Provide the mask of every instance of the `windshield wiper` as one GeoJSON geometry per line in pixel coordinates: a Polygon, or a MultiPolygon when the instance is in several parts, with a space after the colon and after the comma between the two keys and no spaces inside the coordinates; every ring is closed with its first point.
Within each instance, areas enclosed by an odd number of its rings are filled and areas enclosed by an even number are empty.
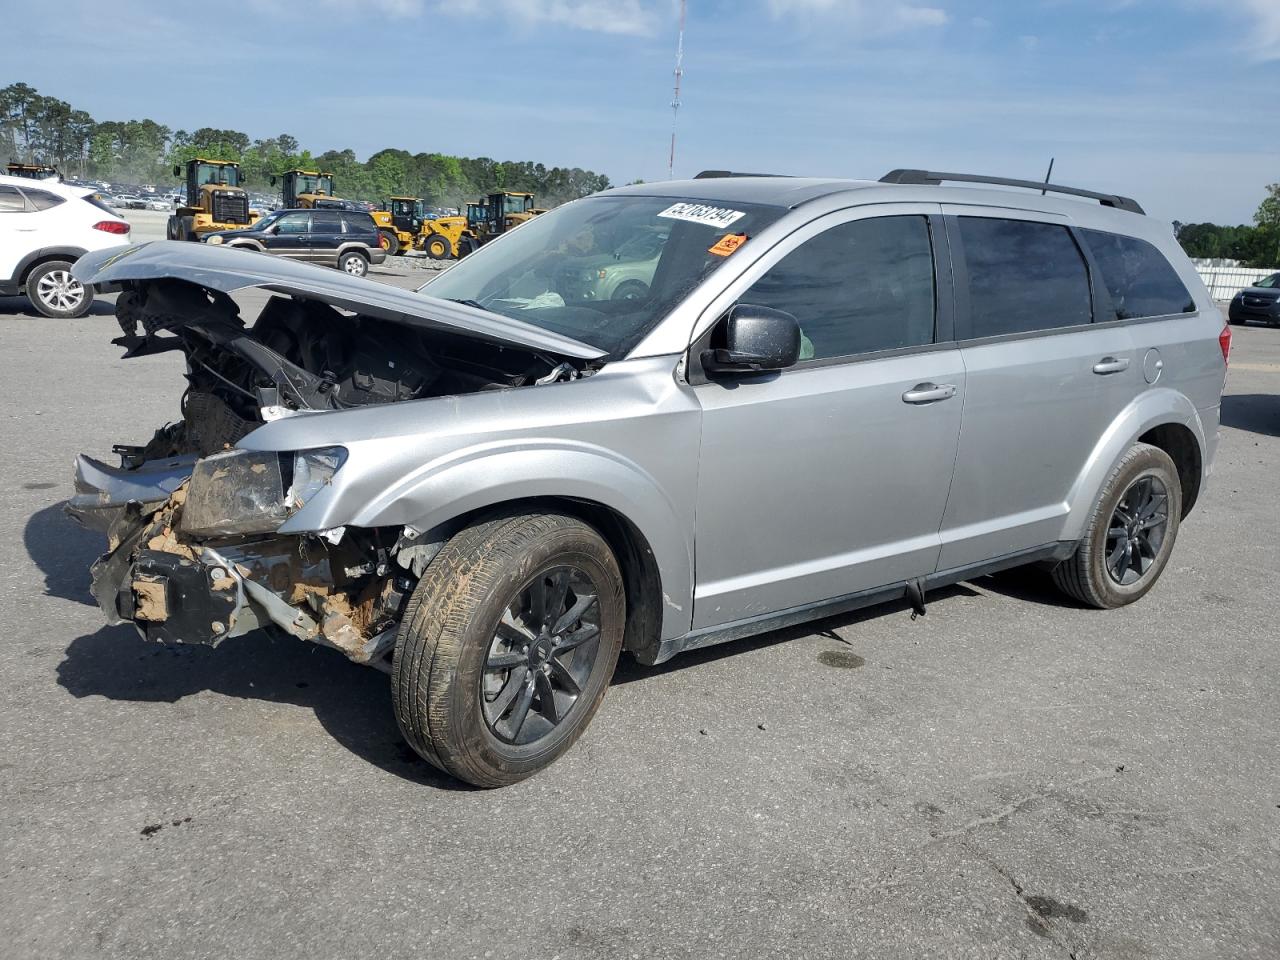
{"type": "Polygon", "coordinates": [[[445,298],[452,302],[482,310],[490,313],[494,312],[479,302],[473,299],[445,298]]]}

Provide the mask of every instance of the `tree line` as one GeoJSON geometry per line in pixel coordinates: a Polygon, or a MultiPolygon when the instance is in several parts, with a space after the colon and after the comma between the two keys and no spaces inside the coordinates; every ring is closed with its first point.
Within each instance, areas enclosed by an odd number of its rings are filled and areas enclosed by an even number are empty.
{"type": "Polygon", "coordinates": [[[171,167],[197,156],[239,161],[246,188],[270,192],[270,177],[291,168],[318,169],[335,174],[337,194],[351,199],[381,201],[390,196],[418,196],[435,205],[459,207],[491,191],[504,190],[533,192],[540,206],[551,206],[610,187],[608,176],[577,168],[553,167],[530,161],[502,161],[387,148],[361,162],[350,148],[313,154],[289,134],[257,139],[239,131],[204,127],[192,131],[176,130],[152,120],[102,121],[56,97],[44,95],[23,82],[0,88],[0,159],[55,165],[66,176],[120,183],[175,185],[171,167]]]}
{"type": "Polygon", "coordinates": [[[1267,195],[1255,213],[1253,225],[1226,226],[1207,223],[1174,225],[1177,237],[1184,250],[1193,258],[1240,260],[1245,266],[1260,268],[1280,267],[1280,183],[1267,186],[1267,195]]]}

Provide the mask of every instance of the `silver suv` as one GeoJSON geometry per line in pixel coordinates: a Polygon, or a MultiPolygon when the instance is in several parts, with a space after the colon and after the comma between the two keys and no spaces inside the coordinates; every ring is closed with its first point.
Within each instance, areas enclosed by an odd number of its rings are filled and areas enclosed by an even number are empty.
{"type": "Polygon", "coordinates": [[[181,416],[139,446],[116,446],[120,467],[80,457],[71,513],[109,536],[109,550],[94,566],[93,591],[112,622],[130,620],[152,640],[211,644],[267,625],[391,673],[395,711],[405,738],[429,762],[474,785],[506,785],[548,766],[577,739],[600,704],[622,649],[650,665],[685,651],[904,596],[921,609],[931,588],[1015,565],[1040,564],[1077,602],[1103,608],[1134,602],[1154,586],[1213,463],[1230,330],[1170,232],[1126,198],[1048,185],[898,170],[878,182],[707,174],[694,180],[616,189],[560,207],[497,239],[414,293],[300,264],[175,242],[85,256],[75,268],[81,282],[122,286],[117,308],[127,356],[182,350],[189,373],[181,416]],[[581,269],[607,272],[640,238],[661,249],[639,296],[583,297],[581,269]],[[230,294],[255,288],[273,295],[248,321],[230,294]]]}

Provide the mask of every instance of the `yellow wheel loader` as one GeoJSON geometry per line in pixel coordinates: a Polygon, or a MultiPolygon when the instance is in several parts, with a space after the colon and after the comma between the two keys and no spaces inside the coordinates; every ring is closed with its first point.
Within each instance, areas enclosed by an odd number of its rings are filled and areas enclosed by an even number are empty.
{"type": "MultiPolygon", "coordinates": [[[[166,229],[166,238],[173,240],[199,240],[203,233],[247,228],[259,219],[258,214],[250,210],[248,194],[240,185],[240,168],[237,162],[200,158],[194,158],[185,164],[186,202],[169,218],[166,229]]],[[[184,177],[184,167],[176,164],[173,169],[175,177],[184,177]]]]}

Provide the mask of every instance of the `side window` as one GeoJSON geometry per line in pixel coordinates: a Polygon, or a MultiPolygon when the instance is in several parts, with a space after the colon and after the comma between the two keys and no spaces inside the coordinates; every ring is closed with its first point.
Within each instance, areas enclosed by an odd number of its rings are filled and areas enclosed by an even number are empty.
{"type": "Polygon", "coordinates": [[[23,195],[14,187],[0,184],[0,213],[24,212],[26,207],[23,195]]]}
{"type": "Polygon", "coordinates": [[[1097,265],[1115,311],[1114,316],[1100,317],[1099,320],[1123,320],[1192,312],[1196,309],[1194,301],[1168,260],[1151,243],[1135,238],[1101,231],[1085,229],[1081,231],[1097,265]]]}
{"type": "Polygon", "coordinates": [[[1086,263],[1066,226],[1027,221],[971,217],[959,217],[958,224],[968,276],[969,310],[969,339],[1090,324],[1092,317],[1091,291],[1086,263]]]}
{"type": "Polygon", "coordinates": [[[356,213],[349,213],[344,215],[343,219],[345,223],[345,232],[349,234],[362,235],[368,235],[374,232],[374,228],[372,220],[369,216],[356,213]]]}
{"type": "Polygon", "coordinates": [[[26,195],[28,201],[35,210],[45,210],[58,205],[64,202],[64,198],[45,190],[24,188],[22,192],[26,195]]]}
{"type": "Polygon", "coordinates": [[[306,213],[296,213],[283,216],[277,223],[277,234],[302,234],[308,232],[311,215],[306,213]]]}
{"type": "Polygon", "coordinates": [[[338,234],[342,232],[341,217],[337,210],[321,210],[311,213],[311,232],[321,234],[338,234]]]}
{"type": "Polygon", "coordinates": [[[802,244],[777,263],[740,298],[743,303],[758,304],[789,312],[797,318],[802,331],[801,360],[834,358],[933,342],[935,325],[935,280],[928,220],[922,216],[898,216],[859,220],[835,226],[802,244]]]}

